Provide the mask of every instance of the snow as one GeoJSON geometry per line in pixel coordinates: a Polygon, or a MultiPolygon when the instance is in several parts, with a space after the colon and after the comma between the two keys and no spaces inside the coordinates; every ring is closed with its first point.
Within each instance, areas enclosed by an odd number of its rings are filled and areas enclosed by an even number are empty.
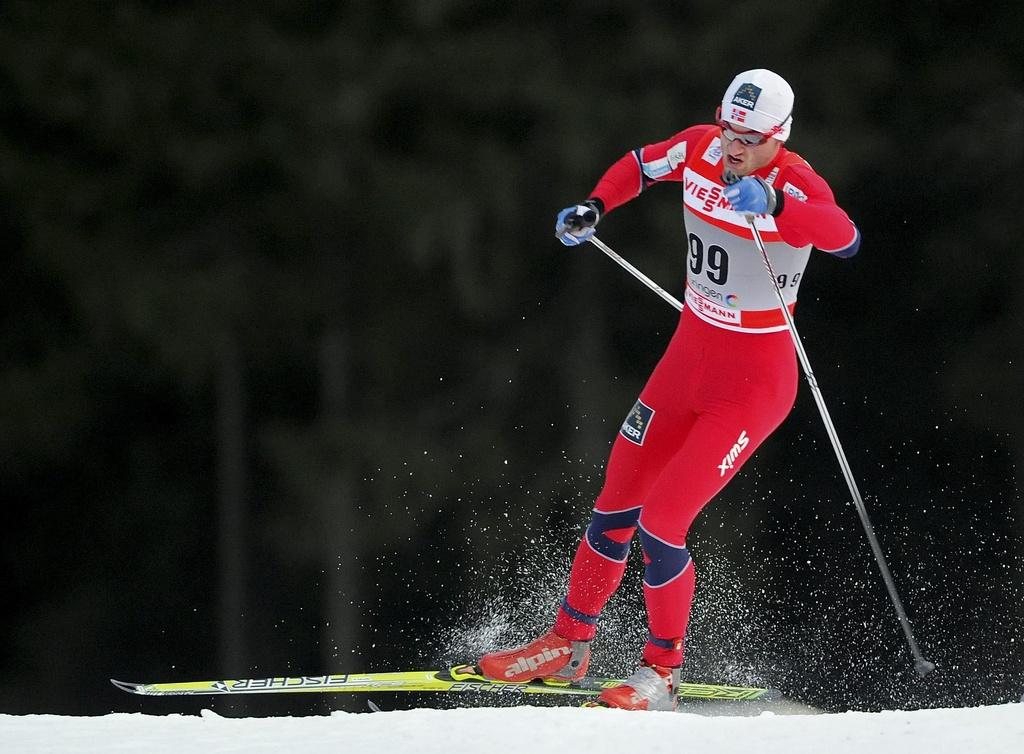
{"type": "Polygon", "coordinates": [[[337,713],[316,717],[224,718],[205,710],[201,716],[120,714],[92,717],[70,717],[50,715],[0,716],[0,739],[4,752],[57,752],[64,753],[145,751],[149,753],[194,751],[231,752],[331,751],[352,754],[376,752],[425,754],[482,751],[539,754],[665,753],[852,754],[944,754],[1024,752],[1024,704],[972,708],[806,715],[777,715],[767,711],[755,717],[708,716],[685,713],[632,713],[613,710],[569,708],[468,708],[443,710],[425,709],[371,713],[337,713]]]}

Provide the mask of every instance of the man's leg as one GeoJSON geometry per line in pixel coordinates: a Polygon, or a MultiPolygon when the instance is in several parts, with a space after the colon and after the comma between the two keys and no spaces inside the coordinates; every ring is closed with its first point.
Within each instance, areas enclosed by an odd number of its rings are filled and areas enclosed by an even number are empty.
{"type": "Polygon", "coordinates": [[[697,420],[685,441],[651,487],[638,522],[645,559],[644,591],[648,614],[650,636],[643,653],[644,662],[655,665],[674,667],[682,663],[683,647],[695,586],[695,571],[686,543],[686,536],[693,521],[702,508],[721,491],[788,413],[791,403],[784,400],[774,405],[762,403],[748,407],[733,405],[728,412],[706,413],[697,420]]]}
{"type": "Polygon", "coordinates": [[[624,423],[616,440],[608,463],[604,487],[597,499],[591,521],[577,549],[569,579],[569,590],[557,616],[555,630],[558,634],[571,639],[588,640],[594,637],[599,616],[604,606],[620,585],[626,566],[630,546],[641,512],[641,504],[686,435],[696,416],[674,413],[669,406],[646,390],[624,423]],[[628,432],[640,425],[635,434],[628,432]]]}

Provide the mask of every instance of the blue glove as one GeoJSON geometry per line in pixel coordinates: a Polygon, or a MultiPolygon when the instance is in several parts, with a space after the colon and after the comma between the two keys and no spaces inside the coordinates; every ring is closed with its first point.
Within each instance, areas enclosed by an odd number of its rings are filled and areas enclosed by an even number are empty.
{"type": "Polygon", "coordinates": [[[723,194],[737,212],[756,215],[771,214],[777,206],[776,191],[763,180],[757,177],[747,176],[726,187],[723,194]]]}
{"type": "Polygon", "coordinates": [[[557,237],[565,246],[574,246],[584,243],[596,233],[596,226],[600,218],[600,213],[597,205],[592,200],[566,208],[558,213],[555,228],[557,237]]]}

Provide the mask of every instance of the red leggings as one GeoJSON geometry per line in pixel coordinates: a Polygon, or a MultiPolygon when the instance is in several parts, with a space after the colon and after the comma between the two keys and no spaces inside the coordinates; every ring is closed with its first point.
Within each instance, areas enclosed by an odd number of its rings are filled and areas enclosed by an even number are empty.
{"type": "Polygon", "coordinates": [[[607,466],[604,486],[596,501],[593,517],[574,558],[568,593],[557,618],[555,630],[567,639],[592,639],[601,610],[621,582],[631,541],[638,528],[645,561],[644,590],[650,633],[642,656],[646,662],[675,667],[682,663],[683,645],[694,589],[694,569],[685,545],[687,531],[700,510],[725,486],[754,451],[787,416],[795,400],[798,376],[794,348],[788,331],[760,334],[729,331],[706,323],[684,308],[677,330],[615,440],[607,466]]]}

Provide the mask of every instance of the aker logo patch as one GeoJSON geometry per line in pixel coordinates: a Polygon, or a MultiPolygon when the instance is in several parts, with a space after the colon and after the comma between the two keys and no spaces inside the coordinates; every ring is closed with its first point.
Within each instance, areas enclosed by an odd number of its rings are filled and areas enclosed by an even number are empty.
{"type": "Polygon", "coordinates": [[[638,399],[621,426],[620,433],[624,438],[638,445],[643,445],[644,439],[656,412],[638,399]]]}
{"type": "Polygon", "coordinates": [[[750,110],[754,110],[762,89],[750,83],[743,83],[737,90],[730,104],[741,106],[750,110]]]}

